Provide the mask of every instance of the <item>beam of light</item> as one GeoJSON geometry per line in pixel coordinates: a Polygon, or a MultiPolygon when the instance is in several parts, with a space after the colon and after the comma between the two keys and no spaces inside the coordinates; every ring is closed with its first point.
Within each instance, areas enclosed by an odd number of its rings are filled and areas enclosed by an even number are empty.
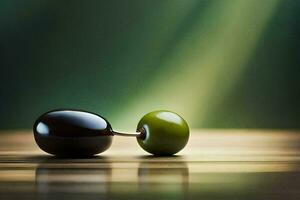
{"type": "Polygon", "coordinates": [[[244,71],[248,60],[255,49],[260,37],[277,7],[279,0],[258,1],[260,0],[246,1],[215,1],[202,17],[195,20],[195,24],[191,30],[187,30],[185,35],[177,44],[173,50],[166,56],[162,65],[163,69],[159,75],[153,78],[152,84],[139,96],[130,103],[123,112],[116,121],[117,126],[128,128],[136,126],[138,120],[145,112],[160,109],[169,109],[181,114],[185,118],[189,121],[192,127],[198,126],[202,126],[206,118],[214,108],[230,90],[238,80],[240,75],[244,71]]]}

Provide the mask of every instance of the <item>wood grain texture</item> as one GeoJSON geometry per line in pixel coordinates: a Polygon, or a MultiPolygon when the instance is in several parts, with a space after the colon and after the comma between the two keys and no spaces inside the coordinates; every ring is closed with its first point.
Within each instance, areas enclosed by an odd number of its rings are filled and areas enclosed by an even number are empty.
{"type": "Polygon", "coordinates": [[[262,199],[300,199],[300,132],[294,131],[236,130],[193,130],[187,147],[176,156],[168,157],[154,157],[148,154],[141,149],[134,138],[115,137],[111,148],[102,154],[89,159],[58,159],[43,152],[36,146],[31,131],[7,131],[0,133],[0,199],[128,199],[262,199]]]}

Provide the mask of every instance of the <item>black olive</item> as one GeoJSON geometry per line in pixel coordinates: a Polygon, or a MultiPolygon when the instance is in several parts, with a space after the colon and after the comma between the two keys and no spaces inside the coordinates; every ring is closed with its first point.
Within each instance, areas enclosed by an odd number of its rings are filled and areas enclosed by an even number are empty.
{"type": "Polygon", "coordinates": [[[46,152],[57,156],[70,157],[85,157],[94,155],[102,152],[109,148],[112,142],[113,134],[112,127],[106,119],[96,114],[88,112],[76,110],[55,110],[46,113],[39,117],[34,124],[33,131],[35,140],[39,147],[46,152]]]}

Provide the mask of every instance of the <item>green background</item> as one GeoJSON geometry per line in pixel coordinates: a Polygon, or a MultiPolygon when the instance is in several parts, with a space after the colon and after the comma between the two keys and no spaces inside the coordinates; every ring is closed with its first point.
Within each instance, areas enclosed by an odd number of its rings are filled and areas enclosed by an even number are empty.
{"type": "Polygon", "coordinates": [[[115,129],[127,129],[134,130],[138,121],[145,113],[158,109],[168,109],[178,113],[186,119],[192,128],[259,128],[298,129],[300,125],[300,81],[299,77],[300,57],[300,1],[292,0],[213,0],[209,1],[197,0],[169,0],[69,1],[37,0],[33,1],[3,0],[0,4],[0,49],[1,55],[0,64],[1,68],[0,79],[0,129],[31,128],[34,121],[41,113],[58,108],[75,108],[96,112],[106,117],[115,129]]]}

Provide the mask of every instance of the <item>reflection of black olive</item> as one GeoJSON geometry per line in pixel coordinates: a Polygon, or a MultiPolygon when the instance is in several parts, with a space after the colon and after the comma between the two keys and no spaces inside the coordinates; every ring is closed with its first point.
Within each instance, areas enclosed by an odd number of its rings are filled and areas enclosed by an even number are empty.
{"type": "Polygon", "coordinates": [[[73,110],[56,110],[54,111],[48,112],[39,117],[35,123],[33,128],[35,140],[40,148],[46,152],[54,155],[71,157],[90,156],[100,153],[109,148],[112,142],[113,134],[111,125],[107,121],[107,120],[100,116],[92,113],[73,110]]]}
{"type": "Polygon", "coordinates": [[[54,195],[58,193],[63,194],[67,194],[71,195],[78,194],[85,194],[87,198],[87,196],[91,196],[91,194],[97,194],[96,197],[107,197],[110,191],[111,177],[111,168],[109,163],[92,163],[88,162],[84,163],[75,163],[69,164],[65,162],[47,162],[38,165],[36,169],[36,189],[39,195],[47,195],[48,197],[54,195]]]}

